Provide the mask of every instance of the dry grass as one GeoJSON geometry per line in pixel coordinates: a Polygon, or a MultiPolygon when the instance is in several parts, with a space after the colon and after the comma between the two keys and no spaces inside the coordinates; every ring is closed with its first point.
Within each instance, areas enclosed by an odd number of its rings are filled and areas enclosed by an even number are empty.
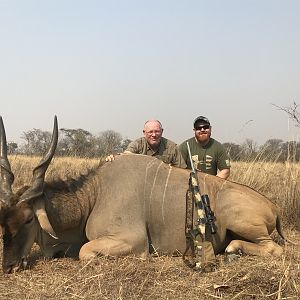
{"type": "MultiPolygon", "coordinates": [[[[53,159],[47,171],[46,176],[46,181],[50,181],[54,179],[59,178],[65,179],[69,177],[75,177],[82,173],[84,173],[89,169],[98,165],[102,161],[98,159],[79,158],[63,157],[59,157],[53,159]]],[[[9,157],[10,162],[12,170],[15,176],[14,186],[13,187],[15,190],[31,182],[33,168],[38,164],[41,158],[37,157],[22,156],[18,155],[9,157]]]]}
{"type": "Polygon", "coordinates": [[[249,163],[239,162],[234,162],[232,168],[232,174],[230,177],[231,180],[248,185],[266,196],[281,207],[284,221],[288,224],[296,227],[300,230],[300,164],[296,163],[258,162],[249,163]]]}
{"type": "MultiPolygon", "coordinates": [[[[158,257],[141,260],[134,257],[118,258],[114,259],[102,257],[85,264],[77,260],[68,259],[46,260],[41,257],[38,247],[34,247],[31,257],[29,270],[9,275],[0,275],[0,299],[131,299],[272,299],[300,299],[300,255],[298,247],[286,244],[283,258],[270,259],[249,256],[243,257],[238,261],[229,265],[224,264],[223,255],[218,255],[218,270],[212,273],[203,274],[195,272],[185,266],[180,257],[158,257]]],[[[254,165],[233,163],[232,179],[250,185],[292,211],[294,203],[299,206],[299,192],[296,180],[299,173],[299,166],[294,166],[271,164],[254,165]],[[296,182],[289,182],[289,178],[294,178],[296,182]]],[[[47,178],[74,176],[82,171],[99,163],[95,160],[83,159],[56,158],[49,168],[47,178]]],[[[15,186],[20,186],[30,182],[33,163],[37,163],[39,159],[12,157],[11,162],[16,178],[15,186]]],[[[295,229],[295,223],[291,223],[285,218],[283,223],[292,225],[285,232],[290,239],[300,240],[300,234],[295,229]]]]}
{"type": "Polygon", "coordinates": [[[299,253],[294,248],[289,246],[283,258],[269,261],[258,257],[243,257],[238,261],[230,265],[224,265],[222,254],[218,258],[219,267],[216,272],[205,274],[196,273],[184,265],[181,258],[167,257],[150,258],[145,261],[132,257],[113,259],[103,257],[95,259],[88,264],[70,259],[51,260],[37,259],[38,251],[34,257],[32,269],[15,274],[2,276],[0,283],[0,299],[295,299],[299,299],[300,293],[300,276],[299,253]]]}

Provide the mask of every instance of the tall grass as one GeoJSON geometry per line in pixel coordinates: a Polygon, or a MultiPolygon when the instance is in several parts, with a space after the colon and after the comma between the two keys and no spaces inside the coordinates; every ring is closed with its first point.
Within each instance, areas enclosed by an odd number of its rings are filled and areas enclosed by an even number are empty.
{"type": "Polygon", "coordinates": [[[255,161],[253,162],[233,162],[232,165],[230,180],[247,185],[268,197],[280,207],[282,208],[282,214],[285,221],[298,227],[300,226],[300,166],[298,163],[288,162],[285,163],[273,162],[255,161]]]}
{"type": "MultiPolygon", "coordinates": [[[[50,181],[54,180],[58,178],[62,179],[73,178],[77,176],[86,172],[90,169],[97,166],[102,160],[100,159],[81,158],[67,157],[55,157],[52,161],[48,168],[46,175],[46,181],[50,181]]],[[[15,176],[14,186],[14,190],[18,189],[23,186],[30,184],[32,178],[32,174],[34,167],[36,167],[41,159],[41,157],[31,156],[18,155],[14,155],[9,157],[9,162],[10,160],[12,170],[15,176]]]]}

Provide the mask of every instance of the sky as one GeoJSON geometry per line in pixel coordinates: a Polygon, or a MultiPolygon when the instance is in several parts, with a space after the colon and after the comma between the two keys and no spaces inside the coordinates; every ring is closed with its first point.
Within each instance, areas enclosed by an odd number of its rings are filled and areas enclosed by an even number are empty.
{"type": "Polygon", "coordinates": [[[275,106],[288,107],[294,102],[300,103],[300,0],[254,0],[184,0],[150,0],[97,1],[57,0],[0,0],[0,114],[3,118],[8,141],[20,142],[23,132],[35,129],[52,131],[53,117],[57,115],[60,128],[74,129],[81,128],[96,135],[106,130],[113,130],[120,133],[124,138],[134,139],[142,136],[144,122],[149,119],[159,119],[164,126],[164,136],[179,144],[193,135],[193,120],[200,115],[206,116],[212,124],[212,136],[222,143],[227,142],[241,144],[248,138],[260,145],[269,139],[300,140],[300,131],[286,113],[275,106]]]}

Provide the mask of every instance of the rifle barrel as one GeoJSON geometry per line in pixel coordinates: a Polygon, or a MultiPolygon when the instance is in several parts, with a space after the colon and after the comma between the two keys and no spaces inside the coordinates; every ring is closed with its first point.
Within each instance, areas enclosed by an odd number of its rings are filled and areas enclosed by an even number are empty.
{"type": "Polygon", "coordinates": [[[191,154],[190,147],[188,142],[186,142],[188,151],[189,159],[191,164],[192,172],[196,174],[195,168],[193,162],[191,154]]]}

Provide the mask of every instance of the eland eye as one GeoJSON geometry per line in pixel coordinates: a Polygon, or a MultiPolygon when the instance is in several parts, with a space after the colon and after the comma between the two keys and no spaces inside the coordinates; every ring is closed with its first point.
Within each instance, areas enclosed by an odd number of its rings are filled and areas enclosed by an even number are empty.
{"type": "Polygon", "coordinates": [[[34,217],[33,216],[29,218],[28,218],[25,223],[26,224],[24,225],[29,224],[33,221],[34,217]]]}

